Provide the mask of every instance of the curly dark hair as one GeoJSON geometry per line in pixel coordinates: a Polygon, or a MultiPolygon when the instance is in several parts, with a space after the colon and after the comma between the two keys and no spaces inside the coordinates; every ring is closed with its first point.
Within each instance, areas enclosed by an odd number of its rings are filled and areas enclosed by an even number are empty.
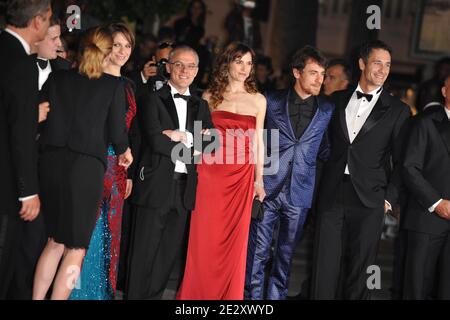
{"type": "MultiPolygon", "coordinates": [[[[229,64],[237,59],[242,58],[245,54],[250,53],[254,62],[255,58],[255,54],[253,50],[245,44],[237,42],[234,42],[229,44],[221,55],[217,59],[210,83],[207,90],[210,94],[209,102],[212,109],[215,109],[224,99],[223,95],[229,83],[228,75],[229,75],[229,64]]],[[[245,90],[249,93],[257,93],[258,91],[256,86],[255,73],[255,68],[253,63],[249,77],[244,82],[245,90]]]]}

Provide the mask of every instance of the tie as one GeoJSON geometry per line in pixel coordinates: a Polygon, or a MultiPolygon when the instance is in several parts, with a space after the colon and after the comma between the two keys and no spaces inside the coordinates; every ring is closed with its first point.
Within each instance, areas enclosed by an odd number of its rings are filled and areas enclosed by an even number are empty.
{"type": "Polygon", "coordinates": [[[190,98],[190,96],[186,95],[178,94],[180,93],[175,93],[174,96],[174,98],[181,98],[185,100],[186,101],[188,101],[190,98]]]}
{"type": "Polygon", "coordinates": [[[41,69],[43,70],[47,68],[49,60],[48,62],[48,60],[44,60],[39,58],[37,58],[37,62],[40,68],[41,69]]]}
{"type": "Polygon", "coordinates": [[[369,94],[366,94],[362,92],[358,91],[356,91],[357,97],[357,99],[359,99],[363,97],[365,97],[370,103],[371,99],[372,101],[373,95],[369,94]]]}

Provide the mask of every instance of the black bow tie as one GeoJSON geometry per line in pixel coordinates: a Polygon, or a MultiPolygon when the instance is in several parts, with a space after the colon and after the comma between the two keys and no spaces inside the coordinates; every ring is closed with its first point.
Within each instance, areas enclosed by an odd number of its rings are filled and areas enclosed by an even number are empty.
{"type": "Polygon", "coordinates": [[[174,98],[181,98],[185,100],[186,101],[187,101],[192,97],[188,95],[184,95],[177,93],[175,93],[174,96],[174,98]]]}
{"type": "Polygon", "coordinates": [[[37,58],[37,62],[40,68],[41,69],[43,70],[47,68],[49,62],[48,60],[44,60],[39,58],[37,58]]]}
{"type": "Polygon", "coordinates": [[[357,97],[357,99],[361,99],[360,98],[364,97],[370,102],[372,100],[373,96],[372,94],[366,94],[362,92],[358,91],[356,91],[357,97]]]}

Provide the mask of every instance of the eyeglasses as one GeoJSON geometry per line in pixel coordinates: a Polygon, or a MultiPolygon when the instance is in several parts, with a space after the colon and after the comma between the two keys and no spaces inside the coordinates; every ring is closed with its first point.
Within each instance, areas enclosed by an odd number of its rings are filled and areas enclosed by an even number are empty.
{"type": "Polygon", "coordinates": [[[179,61],[174,61],[176,62],[167,62],[172,65],[173,65],[175,69],[180,70],[185,69],[191,71],[193,71],[197,69],[199,67],[195,64],[185,64],[179,61]]]}

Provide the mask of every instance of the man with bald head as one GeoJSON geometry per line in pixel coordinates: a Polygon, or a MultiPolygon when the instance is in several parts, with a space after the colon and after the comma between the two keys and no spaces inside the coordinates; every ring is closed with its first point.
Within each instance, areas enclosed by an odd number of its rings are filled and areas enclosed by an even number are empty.
{"type": "Polygon", "coordinates": [[[166,68],[170,76],[168,83],[159,90],[154,92],[146,91],[137,116],[142,134],[141,151],[131,201],[134,206],[132,231],[127,284],[127,299],[160,299],[168,282],[172,269],[183,248],[186,248],[186,226],[189,216],[189,212],[194,207],[197,182],[197,172],[192,157],[194,153],[193,134],[201,134],[194,131],[194,121],[202,121],[202,129],[212,128],[213,126],[207,101],[195,96],[190,87],[198,71],[199,55],[189,46],[181,46],[171,50],[166,68]],[[191,156],[188,163],[172,158],[172,149],[182,147],[184,152],[191,156]]]}

